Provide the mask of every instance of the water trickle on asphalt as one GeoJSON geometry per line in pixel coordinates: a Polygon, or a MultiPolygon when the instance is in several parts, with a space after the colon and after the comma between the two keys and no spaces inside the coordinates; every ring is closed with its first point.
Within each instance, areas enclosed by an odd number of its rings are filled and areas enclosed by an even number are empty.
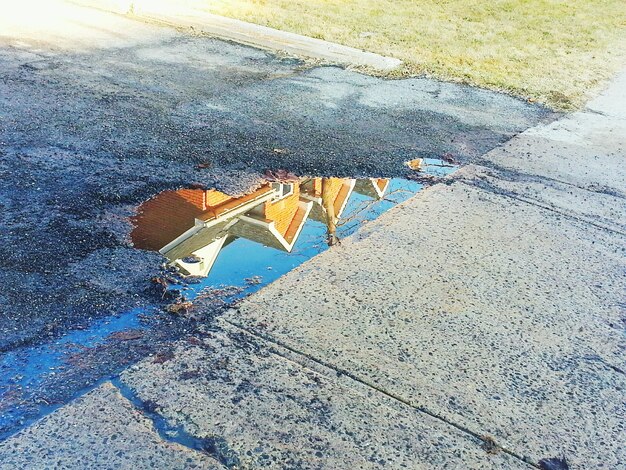
{"type": "MultiPolygon", "coordinates": [[[[258,290],[357,231],[361,225],[373,220],[394,206],[407,200],[424,187],[419,181],[396,178],[296,178],[279,174],[275,181],[267,181],[252,193],[242,197],[232,197],[215,190],[187,189],[163,192],[142,204],[132,219],[134,228],[131,237],[136,248],[157,251],[163,254],[170,270],[177,273],[177,283],[169,286],[169,290],[178,290],[184,300],[193,301],[207,295],[221,297],[224,302],[235,301],[258,290]]],[[[0,405],[17,391],[33,390],[57,371],[72,367],[71,356],[77,352],[105,343],[116,333],[146,328],[140,317],[150,314],[150,309],[141,308],[93,322],[87,329],[72,331],[48,344],[26,347],[10,352],[0,358],[0,405]]],[[[32,415],[24,419],[19,404],[0,407],[0,429],[11,429],[5,435],[10,434],[34,419],[32,415]]],[[[442,178],[456,169],[438,160],[425,160],[424,174],[442,178]]],[[[37,404],[40,416],[56,409],[44,400],[37,404]]]]}

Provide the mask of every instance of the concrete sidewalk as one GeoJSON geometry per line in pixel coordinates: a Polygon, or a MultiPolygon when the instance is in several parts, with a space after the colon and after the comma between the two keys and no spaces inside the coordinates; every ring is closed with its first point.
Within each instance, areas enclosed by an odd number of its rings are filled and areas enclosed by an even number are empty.
{"type": "Polygon", "coordinates": [[[543,465],[541,460],[564,456],[572,469],[623,468],[626,461],[624,411],[625,378],[624,335],[626,172],[624,168],[626,120],[623,107],[626,76],[622,76],[586,109],[552,124],[531,129],[484,156],[481,165],[471,165],[458,172],[447,185],[435,186],[362,228],[357,235],[307,263],[255,295],[219,320],[218,326],[180,343],[171,361],[148,360],[124,372],[121,379],[132,399],[189,437],[211,443],[202,451],[176,446],[163,455],[164,442],[146,425],[139,435],[115,412],[130,407],[120,396],[99,409],[91,403],[113,392],[105,385],[0,444],[0,468],[78,467],[85,458],[98,467],[162,467],[186,452],[190,460],[179,468],[212,466],[290,468],[520,468],[543,465]],[[69,423],[87,431],[72,439],[46,440],[69,423]],[[120,436],[114,441],[88,431],[104,422],[120,436]],[[130,441],[143,449],[129,462],[125,456],[130,441]]]}

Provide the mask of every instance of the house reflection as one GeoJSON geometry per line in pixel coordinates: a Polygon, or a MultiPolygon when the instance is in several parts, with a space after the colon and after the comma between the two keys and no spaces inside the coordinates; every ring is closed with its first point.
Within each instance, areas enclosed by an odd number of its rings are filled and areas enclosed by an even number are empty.
{"type": "Polygon", "coordinates": [[[233,197],[216,190],[187,189],[163,192],[140,206],[137,215],[131,218],[134,228],[130,236],[136,248],[158,251],[166,257],[186,275],[207,277],[222,248],[238,238],[244,238],[280,250],[291,252],[308,218],[324,223],[327,227],[329,245],[336,241],[335,228],[345,209],[351,194],[355,192],[372,199],[382,199],[389,185],[389,179],[309,178],[295,182],[267,182],[251,194],[241,197],[233,197]]]}

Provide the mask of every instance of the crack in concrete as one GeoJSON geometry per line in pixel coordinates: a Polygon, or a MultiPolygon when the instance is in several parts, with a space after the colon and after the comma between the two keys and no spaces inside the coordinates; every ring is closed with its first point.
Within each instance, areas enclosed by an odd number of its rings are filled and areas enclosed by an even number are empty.
{"type": "MultiPolygon", "coordinates": [[[[413,404],[399,395],[384,389],[361,378],[349,371],[336,366],[322,359],[315,357],[308,353],[299,350],[273,337],[254,330],[226,319],[222,318],[224,322],[257,338],[273,344],[294,354],[305,358],[327,369],[333,370],[338,374],[344,375],[352,380],[393,400],[403,405],[425,414],[458,430],[473,437],[481,442],[484,450],[492,452],[495,449],[505,453],[525,464],[535,468],[542,468],[538,465],[527,458],[497,443],[489,436],[479,433],[434,412],[424,406],[413,404]]],[[[274,350],[275,353],[286,359],[297,363],[303,367],[308,367],[304,364],[294,359],[289,358],[282,354],[278,350],[274,350]]]]}
{"type": "Polygon", "coordinates": [[[174,426],[163,416],[155,410],[159,407],[157,403],[147,402],[138,397],[134,390],[125,384],[118,378],[114,378],[110,382],[119,392],[134,408],[151,421],[157,434],[165,441],[175,443],[191,450],[195,452],[199,452],[210,456],[227,468],[240,468],[241,464],[238,454],[229,446],[225,439],[219,436],[212,436],[203,438],[199,438],[189,433],[184,429],[184,425],[174,426]]]}
{"type": "Polygon", "coordinates": [[[612,364],[597,354],[592,355],[587,355],[582,357],[582,359],[587,360],[593,362],[598,362],[604,366],[604,367],[622,375],[626,375],[626,371],[625,371],[619,367],[612,364]]]}
{"type": "Polygon", "coordinates": [[[498,195],[510,198],[532,206],[538,207],[581,223],[589,225],[601,230],[606,231],[622,236],[626,236],[626,232],[598,223],[592,221],[585,217],[582,217],[573,213],[560,210],[556,208],[539,202],[528,197],[525,197],[511,190],[502,189],[497,187],[492,184],[480,182],[465,179],[457,177],[456,181],[471,187],[477,188],[498,195]]]}
{"type": "Polygon", "coordinates": [[[493,175],[493,177],[502,179],[511,182],[517,182],[521,183],[528,182],[533,182],[543,184],[555,188],[554,183],[560,184],[596,194],[602,194],[621,199],[626,199],[626,194],[612,188],[593,183],[589,186],[580,186],[574,183],[542,175],[527,173],[517,170],[505,167],[482,158],[478,158],[471,162],[475,165],[490,170],[498,172],[498,175],[493,175]]]}

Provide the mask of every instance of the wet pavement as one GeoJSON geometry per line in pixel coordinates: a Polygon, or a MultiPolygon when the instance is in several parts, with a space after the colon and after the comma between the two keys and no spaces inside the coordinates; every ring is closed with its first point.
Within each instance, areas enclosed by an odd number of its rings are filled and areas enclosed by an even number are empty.
{"type": "MultiPolygon", "coordinates": [[[[337,243],[386,211],[417,193],[424,185],[411,179],[300,178],[284,174],[281,181],[267,181],[247,196],[233,197],[216,190],[189,189],[163,192],[138,206],[136,214],[130,218],[132,229],[130,235],[134,248],[163,254],[162,272],[149,281],[161,289],[161,298],[156,297],[152,305],[133,309],[95,320],[83,327],[70,329],[52,340],[19,347],[5,353],[0,360],[0,432],[6,436],[35,419],[50,412],[69,399],[114,376],[125,366],[147,355],[167,357],[167,348],[173,341],[194,331],[213,316],[337,243]]],[[[418,179],[433,182],[455,170],[454,166],[438,160],[425,160],[422,171],[413,175],[418,179]]]]}
{"type": "MultiPolygon", "coordinates": [[[[607,105],[625,95],[625,73],[586,110],[529,130],[481,157],[483,165],[472,164],[379,217],[343,241],[267,286],[177,345],[166,361],[145,360],[125,370],[115,384],[133,405],[172,430],[171,440],[182,438],[191,443],[204,439],[222,443],[199,452],[217,458],[224,455],[244,468],[291,466],[295,468],[499,468],[582,469],[622,468],[626,458],[624,446],[625,326],[624,293],[626,289],[624,159],[626,152],[626,114],[607,105]]],[[[31,432],[46,433],[45,421],[31,432]]],[[[77,423],[97,419],[98,412],[77,423]]]]}
{"type": "MultiPolygon", "coordinates": [[[[212,39],[191,36],[112,15],[52,1],[40,25],[28,9],[3,21],[0,36],[0,278],[0,355],[8,369],[23,368],[25,373],[3,375],[2,432],[9,433],[27,416],[51,409],[138,359],[168,348],[168,342],[194,331],[200,316],[173,315],[166,309],[178,298],[158,280],[168,276],[166,255],[133,247],[133,218],[139,205],[165,191],[215,189],[227,195],[241,196],[260,189],[265,172],[284,170],[299,177],[379,179],[410,175],[403,162],[416,158],[453,159],[465,164],[534,123],[554,117],[546,110],[502,94],[424,79],[386,81],[334,67],[312,67],[307,63],[212,39]],[[17,391],[31,370],[48,369],[47,381],[34,383],[24,397],[17,391]],[[58,370],[58,356],[78,351],[72,371],[58,370]],[[46,358],[34,366],[24,351],[34,351],[46,358]],[[107,334],[93,338],[87,334],[94,325],[107,334]],[[14,416],[12,410],[17,402],[25,412],[14,416]],[[141,312],[126,320],[126,312],[141,312]]],[[[202,318],[208,319],[225,307],[221,297],[208,295],[202,318]]],[[[249,290],[278,276],[239,272],[249,280],[249,290]]],[[[253,242],[240,236],[238,244],[253,242]]]]}

